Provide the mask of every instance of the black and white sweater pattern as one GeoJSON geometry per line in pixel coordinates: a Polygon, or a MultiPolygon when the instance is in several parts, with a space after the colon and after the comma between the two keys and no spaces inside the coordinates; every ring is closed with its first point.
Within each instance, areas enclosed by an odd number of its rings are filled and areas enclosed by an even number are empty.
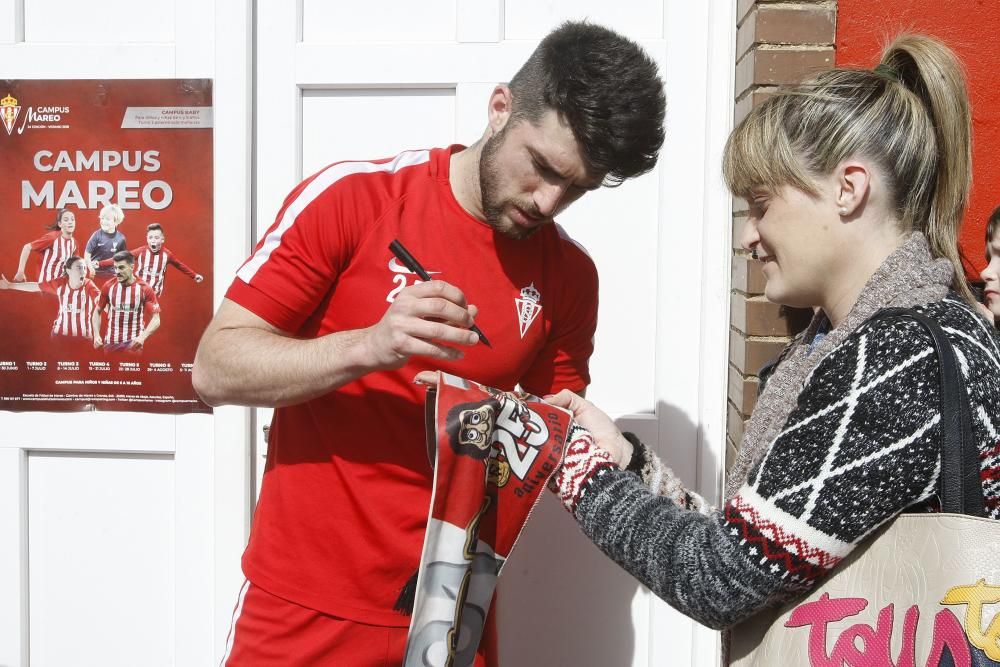
{"type": "MultiPolygon", "coordinates": [[[[687,508],[668,497],[654,494],[639,476],[594,457],[570,506],[585,533],[609,556],[676,609],[713,628],[729,627],[763,608],[801,595],[853,550],[869,534],[901,512],[933,504],[939,472],[940,411],[938,362],[929,334],[911,318],[867,320],[820,361],[806,378],[793,411],[739,490],[723,508],[707,512],[687,508]]],[[[972,407],[974,438],[979,447],[987,516],[1000,520],[1000,342],[991,328],[953,292],[945,298],[917,309],[939,321],[956,350],[972,407]]],[[[582,456],[587,442],[566,453],[582,456]]]]}

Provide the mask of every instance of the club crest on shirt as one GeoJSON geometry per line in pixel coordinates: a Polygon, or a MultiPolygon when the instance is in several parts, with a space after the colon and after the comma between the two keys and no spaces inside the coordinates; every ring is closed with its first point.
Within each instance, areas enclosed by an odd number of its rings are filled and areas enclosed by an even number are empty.
{"type": "Polygon", "coordinates": [[[543,307],[540,305],[541,295],[537,288],[532,283],[527,287],[520,289],[520,297],[514,299],[517,311],[520,333],[522,340],[543,307]]]}

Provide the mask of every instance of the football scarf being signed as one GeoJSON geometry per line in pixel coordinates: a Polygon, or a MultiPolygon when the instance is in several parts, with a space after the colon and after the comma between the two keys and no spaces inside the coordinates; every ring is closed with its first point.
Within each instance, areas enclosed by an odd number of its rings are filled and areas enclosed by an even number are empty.
{"type": "Polygon", "coordinates": [[[418,576],[404,664],[408,667],[463,667],[472,666],[500,571],[547,482],[560,466],[571,421],[571,414],[532,397],[521,398],[442,373],[436,390],[430,389],[426,400],[429,455],[435,464],[433,493],[418,576]]]}

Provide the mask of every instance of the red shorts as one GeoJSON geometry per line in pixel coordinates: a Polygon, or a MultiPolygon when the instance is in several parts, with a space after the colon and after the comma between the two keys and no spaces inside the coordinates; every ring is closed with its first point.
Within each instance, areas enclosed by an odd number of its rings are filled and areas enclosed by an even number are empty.
{"type": "MultiPolygon", "coordinates": [[[[287,601],[246,582],[234,615],[234,625],[227,640],[227,651],[222,663],[227,667],[288,667],[305,666],[314,667],[396,667],[402,664],[409,628],[368,625],[324,614],[287,601]]],[[[474,667],[492,667],[497,664],[495,635],[492,622],[488,621],[474,667]]]]}

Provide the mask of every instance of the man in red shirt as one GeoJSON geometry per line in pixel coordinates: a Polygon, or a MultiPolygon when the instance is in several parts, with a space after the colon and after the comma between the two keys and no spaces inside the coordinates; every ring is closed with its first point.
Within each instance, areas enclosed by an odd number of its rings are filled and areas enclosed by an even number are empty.
{"type": "MultiPolygon", "coordinates": [[[[387,665],[401,662],[409,620],[404,589],[419,564],[433,477],[424,444],[423,389],[411,381],[420,370],[441,369],[506,391],[520,385],[534,394],[586,389],[597,314],[597,274],[591,259],[552,219],[585,192],[652,170],[663,139],[664,95],[656,67],[640,47],[610,30],[583,23],[567,23],[546,37],[509,85],[497,85],[488,102],[488,128],[473,146],[404,152],[390,159],[332,164],[297,186],[237,276],[199,346],[192,377],[196,389],[206,402],[276,407],[262,489],[242,567],[247,577],[227,655],[229,665],[387,665]],[[387,249],[396,238],[419,259],[433,280],[423,283],[387,249]],[[480,343],[473,322],[489,337],[492,348],[480,343]]],[[[476,665],[495,664],[481,655],[476,665]]]]}
{"type": "Polygon", "coordinates": [[[135,259],[129,251],[120,251],[113,256],[115,278],[106,282],[102,287],[98,306],[93,315],[94,347],[104,346],[106,351],[140,351],[148,337],[160,327],[160,309],[156,296],[149,285],[134,275],[135,259]],[[99,333],[100,329],[101,313],[108,312],[108,325],[103,341],[99,333]]]}

